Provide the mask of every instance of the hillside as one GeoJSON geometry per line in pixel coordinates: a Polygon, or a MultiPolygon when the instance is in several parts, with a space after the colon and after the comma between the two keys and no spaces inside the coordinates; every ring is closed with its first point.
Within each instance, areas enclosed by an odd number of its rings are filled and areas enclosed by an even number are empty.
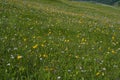
{"type": "Polygon", "coordinates": [[[0,61],[0,79],[3,80],[119,80],[120,78],[120,38],[120,8],[106,5],[89,3],[85,2],[77,2],[66,0],[1,0],[0,3],[0,61]]]}

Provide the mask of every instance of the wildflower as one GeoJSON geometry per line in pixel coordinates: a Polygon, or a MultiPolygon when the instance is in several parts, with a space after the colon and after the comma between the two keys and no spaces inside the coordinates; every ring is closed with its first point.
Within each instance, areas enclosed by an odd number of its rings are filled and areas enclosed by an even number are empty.
{"type": "Polygon", "coordinates": [[[38,47],[38,44],[37,44],[33,46],[33,50],[34,49],[38,47]]]}
{"type": "Polygon", "coordinates": [[[106,68],[102,68],[103,71],[106,71],[106,68]]]}
{"type": "Polygon", "coordinates": [[[24,40],[25,43],[27,39],[26,38],[22,39],[24,40]]]}
{"type": "Polygon", "coordinates": [[[51,68],[47,66],[46,65],[44,70],[47,71],[54,71],[54,68],[51,67],[51,68]]]}
{"type": "Polygon", "coordinates": [[[21,59],[23,57],[19,55],[18,54],[17,59],[21,59]]]}
{"type": "Polygon", "coordinates": [[[86,39],[84,38],[82,38],[82,42],[86,42],[86,39]]]}
{"type": "Polygon", "coordinates": [[[84,73],[87,71],[82,69],[81,72],[84,73]]]}
{"type": "Polygon", "coordinates": [[[15,47],[14,50],[17,50],[19,48],[15,47]]]}
{"type": "Polygon", "coordinates": [[[46,54],[44,54],[43,57],[46,58],[49,56],[46,54]]]}
{"type": "Polygon", "coordinates": [[[75,58],[78,59],[79,57],[80,56],[76,55],[75,58]]]}
{"type": "Polygon", "coordinates": [[[71,70],[68,70],[68,72],[71,72],[71,70]]]}
{"type": "Polygon", "coordinates": [[[52,32],[48,32],[48,35],[52,34],[50,33],[52,32]]]}
{"type": "Polygon", "coordinates": [[[63,42],[69,42],[71,40],[66,40],[63,42]]]}
{"type": "Polygon", "coordinates": [[[61,79],[61,76],[58,76],[57,78],[58,80],[61,79]]]}
{"type": "Polygon", "coordinates": [[[106,75],[104,74],[106,73],[102,72],[102,76],[106,75]]]}
{"type": "Polygon", "coordinates": [[[116,37],[112,36],[112,40],[115,40],[115,38],[116,37]]]}
{"type": "Polygon", "coordinates": [[[7,66],[10,66],[10,63],[8,63],[7,66]]]}
{"type": "Polygon", "coordinates": [[[86,40],[87,39],[83,38],[82,37],[81,44],[86,44],[86,40]]]}
{"type": "Polygon", "coordinates": [[[44,47],[44,44],[41,44],[42,47],[44,47]]]}
{"type": "Polygon", "coordinates": [[[40,62],[41,61],[44,59],[40,58],[40,62]]]}
{"type": "Polygon", "coordinates": [[[114,55],[116,53],[113,49],[112,52],[114,55]]]}
{"type": "Polygon", "coordinates": [[[14,59],[14,57],[15,56],[11,55],[11,58],[14,59]]]}
{"type": "Polygon", "coordinates": [[[98,72],[97,71],[96,76],[99,76],[100,74],[100,72],[98,72]]]}

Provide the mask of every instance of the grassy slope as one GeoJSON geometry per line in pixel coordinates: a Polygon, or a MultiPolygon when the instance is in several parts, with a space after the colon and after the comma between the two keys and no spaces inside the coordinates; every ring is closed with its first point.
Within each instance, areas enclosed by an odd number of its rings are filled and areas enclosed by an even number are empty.
{"type": "Polygon", "coordinates": [[[9,80],[7,79],[16,80],[24,80],[22,79],[31,80],[56,80],[57,78],[63,80],[70,80],[68,79],[75,80],[111,80],[120,79],[120,70],[119,72],[120,62],[119,58],[120,56],[120,17],[120,10],[119,8],[107,6],[99,4],[94,4],[81,2],[81,3],[67,1],[39,0],[26,0],[22,1],[18,0],[2,0],[0,3],[0,42],[0,76],[2,80],[9,80]]]}

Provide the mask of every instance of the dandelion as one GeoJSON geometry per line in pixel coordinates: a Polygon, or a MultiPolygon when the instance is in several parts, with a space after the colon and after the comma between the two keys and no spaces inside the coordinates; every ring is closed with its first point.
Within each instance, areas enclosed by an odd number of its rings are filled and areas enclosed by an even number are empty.
{"type": "Polygon", "coordinates": [[[46,58],[49,56],[46,54],[44,54],[43,57],[46,58]]]}
{"type": "Polygon", "coordinates": [[[97,71],[96,76],[99,76],[100,74],[100,72],[98,72],[97,71]]]}
{"type": "Polygon", "coordinates": [[[82,37],[81,44],[86,44],[86,40],[87,41],[84,37],[83,39],[82,37]]]}
{"type": "Polygon", "coordinates": [[[71,40],[66,40],[63,42],[69,42],[71,40]]]}
{"type": "Polygon", "coordinates": [[[112,52],[114,55],[116,53],[113,49],[112,52]]]}
{"type": "Polygon", "coordinates": [[[38,47],[38,44],[37,44],[33,46],[33,50],[34,49],[38,47]]]}
{"type": "Polygon", "coordinates": [[[17,59],[21,59],[23,57],[19,55],[18,54],[17,59]]]}
{"type": "Polygon", "coordinates": [[[82,38],[82,42],[86,42],[86,39],[84,38],[82,38]]]}
{"type": "Polygon", "coordinates": [[[44,44],[41,44],[42,47],[44,47],[44,44]]]}

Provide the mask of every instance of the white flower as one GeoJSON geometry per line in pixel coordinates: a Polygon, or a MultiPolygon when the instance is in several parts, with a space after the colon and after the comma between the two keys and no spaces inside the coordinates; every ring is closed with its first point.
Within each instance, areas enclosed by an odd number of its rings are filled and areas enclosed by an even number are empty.
{"type": "Polygon", "coordinates": [[[40,58],[40,61],[44,60],[42,59],[44,58],[40,58]]]}
{"type": "Polygon", "coordinates": [[[107,68],[102,68],[103,71],[107,70],[105,69],[107,68]]]}
{"type": "Polygon", "coordinates": [[[71,72],[71,70],[68,70],[68,72],[71,72]]]}
{"type": "Polygon", "coordinates": [[[7,66],[10,66],[10,63],[8,63],[7,66]]]}
{"type": "Polygon", "coordinates": [[[61,79],[61,76],[58,76],[57,78],[58,80],[61,79]]]}
{"type": "Polygon", "coordinates": [[[15,56],[11,55],[11,58],[14,59],[14,57],[15,56]]]}

